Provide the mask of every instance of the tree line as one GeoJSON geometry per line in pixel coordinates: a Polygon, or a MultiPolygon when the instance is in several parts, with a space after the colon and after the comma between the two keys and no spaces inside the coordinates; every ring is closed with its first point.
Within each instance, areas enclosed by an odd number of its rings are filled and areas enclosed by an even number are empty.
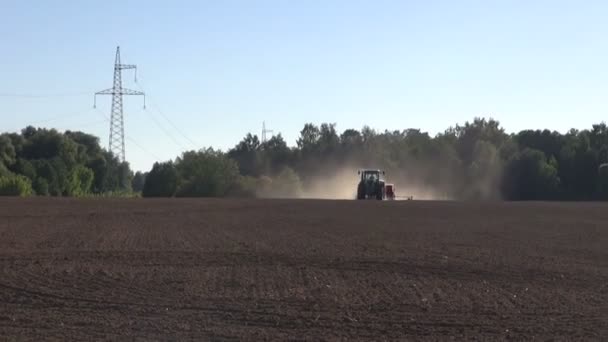
{"type": "Polygon", "coordinates": [[[117,195],[131,192],[132,172],[128,164],[120,161],[109,152],[101,148],[97,137],[85,133],[68,131],[62,133],[52,129],[40,129],[28,126],[19,133],[5,133],[0,135],[0,195],[25,196],[29,195],[50,196],[81,196],[89,194],[100,194],[117,195]]]}
{"type": "Polygon", "coordinates": [[[571,130],[564,134],[547,130],[526,130],[511,134],[506,133],[497,120],[477,118],[470,122],[454,126],[434,136],[416,129],[411,129],[379,132],[366,126],[359,130],[347,129],[339,134],[334,123],[306,124],[300,132],[296,147],[290,147],[279,133],[263,143],[255,134],[247,134],[237,145],[225,152],[210,148],[185,152],[173,160],[155,163],[150,171],[133,173],[127,163],[121,163],[109,152],[100,147],[98,138],[81,132],[65,132],[27,127],[20,133],[7,133],[0,135],[0,195],[78,196],[92,194],[121,194],[138,193],[146,197],[223,197],[227,196],[290,197],[302,195],[315,180],[329,178],[341,168],[356,171],[360,166],[385,169],[389,178],[399,179],[403,189],[411,184],[430,189],[450,199],[563,200],[608,200],[608,129],[603,122],[585,130],[571,130]]]}

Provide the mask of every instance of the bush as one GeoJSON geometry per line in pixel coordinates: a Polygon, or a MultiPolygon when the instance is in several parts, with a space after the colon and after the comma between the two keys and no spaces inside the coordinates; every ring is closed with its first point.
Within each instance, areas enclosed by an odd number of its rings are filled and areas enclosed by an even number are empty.
{"type": "Polygon", "coordinates": [[[121,190],[116,190],[118,191],[111,191],[100,193],[89,193],[82,196],[82,197],[89,198],[140,198],[142,194],[134,192],[125,190],[119,191],[121,190]]]}
{"type": "Polygon", "coordinates": [[[302,191],[302,184],[300,178],[296,172],[292,169],[288,167],[284,167],[273,180],[272,191],[275,197],[297,197],[301,195],[302,191]]]}
{"type": "Polygon", "coordinates": [[[49,196],[49,186],[47,181],[43,178],[39,177],[34,182],[33,187],[35,191],[36,194],[40,196],[49,196]]]}
{"type": "Polygon", "coordinates": [[[11,176],[6,176],[0,177],[0,196],[18,196],[23,197],[32,195],[33,192],[31,182],[28,178],[20,175],[13,175],[11,176]]]}
{"type": "Polygon", "coordinates": [[[256,194],[258,186],[258,181],[256,178],[249,176],[239,176],[233,187],[229,191],[227,196],[234,197],[244,197],[251,198],[256,197],[256,194]]]}
{"type": "Polygon", "coordinates": [[[297,173],[292,169],[288,167],[284,167],[274,178],[263,176],[258,179],[256,193],[258,197],[273,198],[288,198],[299,197],[302,193],[302,183],[297,173]]]}

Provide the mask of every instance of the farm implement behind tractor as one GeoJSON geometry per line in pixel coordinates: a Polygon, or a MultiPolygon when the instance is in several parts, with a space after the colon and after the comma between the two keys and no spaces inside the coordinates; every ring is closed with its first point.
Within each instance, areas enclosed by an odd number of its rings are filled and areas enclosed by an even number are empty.
{"type": "Polygon", "coordinates": [[[375,169],[366,169],[364,170],[359,170],[360,180],[357,187],[357,200],[371,199],[382,200],[390,200],[403,199],[412,200],[414,196],[396,196],[396,188],[394,184],[390,183],[386,183],[382,176],[384,176],[386,172],[375,169]]]}

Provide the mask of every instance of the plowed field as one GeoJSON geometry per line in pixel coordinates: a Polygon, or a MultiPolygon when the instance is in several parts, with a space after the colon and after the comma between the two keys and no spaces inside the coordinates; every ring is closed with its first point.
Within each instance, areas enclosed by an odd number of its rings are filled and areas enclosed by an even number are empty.
{"type": "Polygon", "coordinates": [[[608,205],[585,203],[480,203],[405,201],[400,202],[293,200],[145,200],[7,199],[0,199],[0,335],[2,340],[246,340],[387,340],[400,339],[425,340],[563,339],[608,340],[608,205]]]}

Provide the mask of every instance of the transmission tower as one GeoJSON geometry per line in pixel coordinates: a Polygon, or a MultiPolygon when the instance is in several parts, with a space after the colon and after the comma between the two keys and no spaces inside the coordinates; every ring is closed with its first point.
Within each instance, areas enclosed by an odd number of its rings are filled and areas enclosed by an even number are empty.
{"type": "Polygon", "coordinates": [[[273,133],[273,130],[266,129],[265,123],[263,120],[262,135],[262,142],[264,145],[267,141],[267,133],[273,133]]]}
{"type": "Polygon", "coordinates": [[[135,69],[135,81],[137,81],[136,65],[121,64],[120,55],[120,47],[117,47],[115,61],[114,70],[113,87],[95,93],[94,107],[96,107],[96,95],[112,95],[112,103],[110,123],[109,150],[123,162],[125,161],[124,127],[123,110],[123,95],[140,95],[144,96],[144,110],[145,108],[145,94],[144,92],[127,89],[122,87],[122,80],[121,78],[122,70],[131,69],[135,69]]]}

